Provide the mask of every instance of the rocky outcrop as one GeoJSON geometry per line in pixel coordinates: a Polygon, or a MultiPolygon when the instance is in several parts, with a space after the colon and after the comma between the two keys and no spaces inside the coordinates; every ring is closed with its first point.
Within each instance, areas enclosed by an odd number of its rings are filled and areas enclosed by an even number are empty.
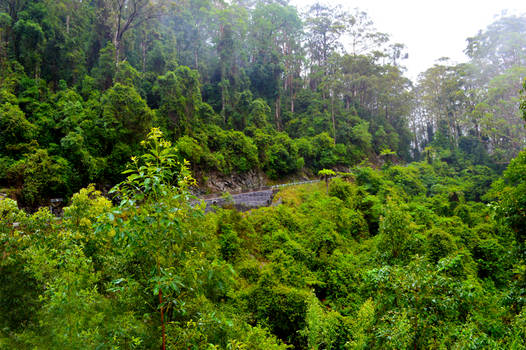
{"type": "Polygon", "coordinates": [[[266,179],[262,171],[252,170],[242,174],[233,174],[227,175],[219,173],[206,173],[206,181],[199,187],[206,187],[209,193],[222,193],[226,192],[231,193],[237,193],[262,188],[266,185],[266,179]]]}

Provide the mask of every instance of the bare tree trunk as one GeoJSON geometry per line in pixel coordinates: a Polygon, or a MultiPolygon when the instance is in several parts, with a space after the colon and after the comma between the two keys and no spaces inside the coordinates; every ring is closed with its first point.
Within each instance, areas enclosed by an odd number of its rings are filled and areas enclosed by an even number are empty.
{"type": "Polygon", "coordinates": [[[113,42],[115,49],[115,65],[117,66],[119,62],[120,58],[120,43],[118,29],[115,33],[113,42]]]}
{"type": "Polygon", "coordinates": [[[226,113],[226,85],[225,80],[226,79],[222,78],[221,85],[221,109],[221,115],[222,115],[225,126],[226,126],[227,122],[226,113]]]}
{"type": "Polygon", "coordinates": [[[281,95],[278,93],[275,104],[275,121],[276,127],[278,131],[281,131],[280,109],[281,105],[281,95]]]}
{"type": "Polygon", "coordinates": [[[124,2],[119,1],[118,6],[117,16],[118,16],[114,35],[113,42],[115,49],[115,65],[117,66],[119,62],[120,48],[121,17],[123,5],[124,5],[124,2]]]}
{"type": "Polygon", "coordinates": [[[294,104],[295,92],[292,92],[291,90],[291,113],[294,113],[294,109],[295,105],[294,104]]]}
{"type": "Polygon", "coordinates": [[[146,72],[146,56],[147,46],[146,39],[144,36],[142,41],[141,41],[142,59],[142,71],[143,73],[146,72]]]}
{"type": "Polygon", "coordinates": [[[415,155],[420,152],[419,146],[418,144],[417,129],[417,125],[416,116],[413,120],[412,126],[414,138],[415,150],[415,155]]]}
{"type": "Polygon", "coordinates": [[[336,143],[336,134],[335,121],[334,104],[334,94],[332,91],[331,96],[331,113],[333,132],[333,141],[335,145],[336,143]]]}
{"type": "Polygon", "coordinates": [[[294,113],[294,103],[295,93],[293,83],[293,75],[291,74],[289,74],[288,81],[288,86],[290,94],[290,109],[291,113],[294,113]]]}

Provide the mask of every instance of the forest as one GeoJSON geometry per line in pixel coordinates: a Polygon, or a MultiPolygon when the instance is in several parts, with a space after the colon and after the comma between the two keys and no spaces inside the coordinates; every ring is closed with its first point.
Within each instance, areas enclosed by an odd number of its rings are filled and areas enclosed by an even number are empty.
{"type": "Polygon", "coordinates": [[[457,63],[443,57],[412,81],[405,76],[408,49],[379,30],[364,11],[316,2],[304,12],[282,0],[0,0],[0,349],[526,349],[526,16],[504,15],[466,41],[467,62],[457,63]],[[326,181],[282,188],[275,196],[273,205],[242,212],[230,205],[205,213],[202,196],[218,190],[217,183],[258,177],[267,185],[320,177],[326,181]]]}

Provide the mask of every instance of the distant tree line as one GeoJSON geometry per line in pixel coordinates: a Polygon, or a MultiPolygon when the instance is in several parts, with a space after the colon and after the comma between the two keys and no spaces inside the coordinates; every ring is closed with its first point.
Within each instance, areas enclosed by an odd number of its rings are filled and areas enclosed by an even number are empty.
{"type": "Polygon", "coordinates": [[[375,163],[383,150],[395,152],[400,162],[437,156],[461,167],[472,163],[496,168],[511,158],[524,144],[524,133],[516,112],[520,79],[523,75],[525,18],[519,17],[502,18],[469,41],[467,51],[472,61],[466,65],[439,64],[422,74],[416,87],[403,75],[402,61],[407,55],[403,45],[391,42],[387,34],[378,32],[367,14],[359,10],[349,12],[340,7],[315,4],[303,15],[286,1],[247,1],[57,0],[0,0],[0,186],[10,188],[21,205],[38,206],[51,196],[68,196],[89,183],[108,186],[122,180],[121,173],[152,125],[158,127],[176,144],[179,156],[189,160],[199,181],[206,172],[243,173],[252,170],[264,171],[270,178],[280,178],[304,170],[313,173],[324,168],[347,167],[369,159],[375,163]]]}

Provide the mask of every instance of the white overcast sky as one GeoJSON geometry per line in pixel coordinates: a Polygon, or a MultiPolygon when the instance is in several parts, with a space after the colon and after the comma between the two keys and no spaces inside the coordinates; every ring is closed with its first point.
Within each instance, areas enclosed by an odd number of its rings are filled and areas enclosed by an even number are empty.
{"type": "MultiPolygon", "coordinates": [[[[467,60],[463,52],[466,46],[466,39],[477,34],[479,30],[483,30],[496,19],[504,10],[508,10],[508,14],[526,14],[526,0],[346,0],[320,0],[321,3],[333,5],[340,4],[345,8],[350,10],[357,8],[366,11],[378,30],[390,34],[392,42],[399,42],[406,45],[410,57],[402,63],[408,68],[406,75],[414,81],[419,73],[432,66],[436,60],[442,57],[449,57],[455,62],[463,62],[467,60]]],[[[291,5],[297,6],[300,11],[309,7],[316,0],[290,0],[291,5]]]]}

